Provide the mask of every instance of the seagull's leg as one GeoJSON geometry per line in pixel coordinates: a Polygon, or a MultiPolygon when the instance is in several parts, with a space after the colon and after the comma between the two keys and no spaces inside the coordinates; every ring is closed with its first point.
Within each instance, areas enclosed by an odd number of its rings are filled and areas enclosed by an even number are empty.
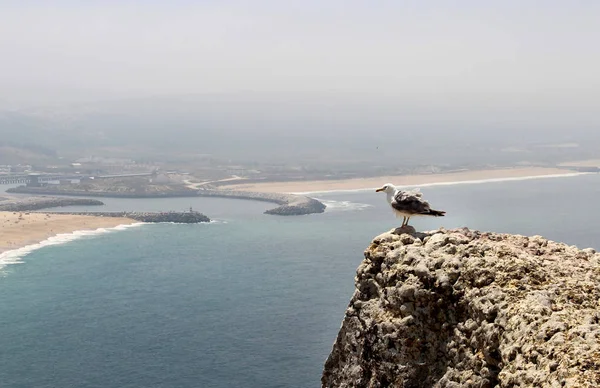
{"type": "Polygon", "coordinates": [[[404,227],[406,222],[406,216],[403,216],[403,221],[401,227],[404,227]]]}
{"type": "Polygon", "coordinates": [[[408,217],[407,218],[405,226],[408,226],[408,223],[410,219],[410,216],[408,217]]]}

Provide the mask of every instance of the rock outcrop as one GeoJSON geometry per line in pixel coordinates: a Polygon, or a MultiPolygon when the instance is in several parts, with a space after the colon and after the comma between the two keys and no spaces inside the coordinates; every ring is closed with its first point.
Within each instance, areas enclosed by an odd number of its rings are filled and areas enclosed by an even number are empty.
{"type": "Polygon", "coordinates": [[[388,232],[376,237],[365,252],[365,258],[357,270],[356,288],[331,353],[326,362],[322,378],[322,387],[600,387],[600,255],[590,248],[582,250],[542,238],[479,232],[463,229],[416,233],[411,227],[388,232]]]}
{"type": "Polygon", "coordinates": [[[281,193],[268,193],[244,191],[228,190],[203,189],[198,191],[198,196],[231,198],[242,199],[255,200],[274,203],[281,206],[267,210],[263,213],[273,215],[304,215],[324,212],[326,207],[323,203],[315,199],[306,196],[300,195],[281,193]]]}
{"type": "Polygon", "coordinates": [[[304,215],[318,213],[323,213],[327,207],[323,203],[315,199],[308,197],[301,196],[297,196],[297,198],[290,198],[290,201],[275,208],[271,209],[265,211],[265,214],[278,215],[304,215]]]}

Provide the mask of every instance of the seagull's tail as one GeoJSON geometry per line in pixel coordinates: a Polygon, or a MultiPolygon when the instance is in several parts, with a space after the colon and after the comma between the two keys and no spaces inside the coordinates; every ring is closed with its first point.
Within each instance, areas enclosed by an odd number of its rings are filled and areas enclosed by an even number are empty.
{"type": "Polygon", "coordinates": [[[446,212],[444,211],[442,211],[430,209],[429,213],[426,213],[429,215],[438,217],[439,216],[444,216],[446,212]]]}

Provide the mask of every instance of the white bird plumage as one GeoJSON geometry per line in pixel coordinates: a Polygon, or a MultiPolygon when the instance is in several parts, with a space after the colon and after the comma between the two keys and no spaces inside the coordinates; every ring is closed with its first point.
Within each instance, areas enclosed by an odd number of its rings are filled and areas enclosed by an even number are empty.
{"type": "Polygon", "coordinates": [[[388,183],[375,191],[377,192],[385,192],[387,200],[397,217],[403,216],[402,227],[407,226],[410,218],[414,216],[433,216],[437,217],[445,215],[445,211],[442,211],[431,209],[430,204],[422,198],[422,194],[418,188],[411,190],[402,190],[397,188],[392,184],[388,183]]]}

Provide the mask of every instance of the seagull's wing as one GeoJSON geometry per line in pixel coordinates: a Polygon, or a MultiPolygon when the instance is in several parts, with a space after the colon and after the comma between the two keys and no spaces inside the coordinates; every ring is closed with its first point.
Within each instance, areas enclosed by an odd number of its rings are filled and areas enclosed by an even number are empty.
{"type": "Polygon", "coordinates": [[[407,190],[403,192],[413,195],[417,197],[422,197],[422,193],[420,192],[420,188],[414,188],[411,190],[407,190]]]}
{"type": "Polygon", "coordinates": [[[403,213],[410,214],[426,214],[431,211],[429,203],[426,200],[422,199],[422,195],[420,192],[416,193],[412,192],[399,190],[395,194],[391,202],[391,206],[398,211],[403,213]]]}

